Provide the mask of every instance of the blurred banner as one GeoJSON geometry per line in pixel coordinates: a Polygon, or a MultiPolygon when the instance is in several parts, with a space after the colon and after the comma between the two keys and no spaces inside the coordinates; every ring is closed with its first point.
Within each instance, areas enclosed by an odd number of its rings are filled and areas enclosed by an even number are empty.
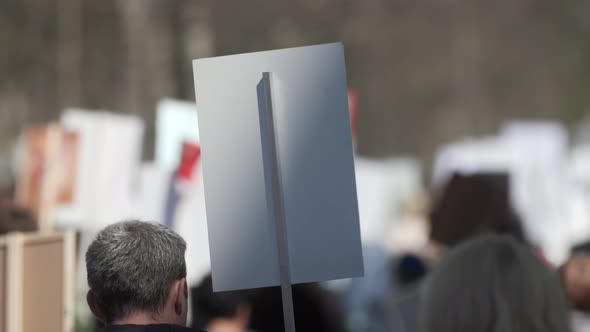
{"type": "Polygon", "coordinates": [[[54,209],[59,205],[72,203],[74,199],[76,190],[77,167],[79,152],[79,136],[77,132],[67,130],[56,124],[27,128],[23,134],[23,157],[16,188],[16,198],[17,202],[31,209],[38,221],[39,229],[43,231],[52,230],[54,221],[54,209]]]}

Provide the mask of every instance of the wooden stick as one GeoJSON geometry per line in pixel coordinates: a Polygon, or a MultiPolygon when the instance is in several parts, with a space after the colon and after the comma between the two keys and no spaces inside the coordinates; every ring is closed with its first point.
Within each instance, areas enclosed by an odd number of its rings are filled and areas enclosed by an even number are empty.
{"type": "Polygon", "coordinates": [[[23,291],[23,258],[24,236],[19,233],[12,233],[7,235],[7,260],[6,269],[7,267],[6,283],[7,287],[6,292],[6,331],[14,332],[18,332],[22,331],[23,325],[23,299],[22,295],[23,291]]]}

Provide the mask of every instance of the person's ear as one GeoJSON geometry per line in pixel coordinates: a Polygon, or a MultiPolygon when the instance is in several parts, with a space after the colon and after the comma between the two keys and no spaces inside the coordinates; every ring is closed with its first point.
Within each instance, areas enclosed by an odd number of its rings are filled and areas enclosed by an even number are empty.
{"type": "Polygon", "coordinates": [[[173,290],[172,288],[173,296],[174,310],[176,315],[182,316],[186,314],[187,298],[188,291],[186,288],[187,283],[186,282],[186,278],[181,278],[183,279],[178,280],[174,283],[173,290]]]}
{"type": "Polygon", "coordinates": [[[104,314],[100,308],[98,304],[96,294],[91,290],[90,289],[87,293],[87,302],[90,309],[95,318],[105,324],[106,324],[106,320],[104,314]]]}

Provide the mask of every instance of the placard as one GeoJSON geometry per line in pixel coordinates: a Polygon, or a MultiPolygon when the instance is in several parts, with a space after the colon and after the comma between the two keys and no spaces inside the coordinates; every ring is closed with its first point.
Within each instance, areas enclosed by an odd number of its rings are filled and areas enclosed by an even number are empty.
{"type": "Polygon", "coordinates": [[[200,59],[193,61],[202,156],[208,229],[214,290],[219,291],[280,285],[275,222],[267,186],[270,177],[264,166],[262,146],[266,144],[259,114],[261,103],[257,89],[265,72],[270,73],[274,132],[276,144],[278,169],[291,283],[302,283],[363,276],[363,268],[357,199],[343,47],[340,43],[200,59]]]}

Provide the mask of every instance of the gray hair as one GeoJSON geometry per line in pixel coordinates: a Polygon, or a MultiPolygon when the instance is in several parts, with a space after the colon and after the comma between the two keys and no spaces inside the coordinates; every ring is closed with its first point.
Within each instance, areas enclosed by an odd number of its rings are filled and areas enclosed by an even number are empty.
{"type": "Polygon", "coordinates": [[[568,308],[564,293],[556,274],[537,257],[532,250],[508,235],[486,234],[467,240],[450,251],[438,265],[425,286],[420,306],[420,331],[427,332],[449,331],[460,332],[482,331],[499,332],[565,332],[570,331],[569,327],[568,308]]]}
{"type": "Polygon", "coordinates": [[[139,310],[154,313],[160,312],[166,301],[173,281],[186,277],[186,265],[184,257],[187,243],[177,234],[163,225],[133,220],[116,223],[104,228],[90,245],[86,253],[87,280],[90,288],[96,295],[97,303],[103,314],[107,323],[111,323],[139,310]]]}

